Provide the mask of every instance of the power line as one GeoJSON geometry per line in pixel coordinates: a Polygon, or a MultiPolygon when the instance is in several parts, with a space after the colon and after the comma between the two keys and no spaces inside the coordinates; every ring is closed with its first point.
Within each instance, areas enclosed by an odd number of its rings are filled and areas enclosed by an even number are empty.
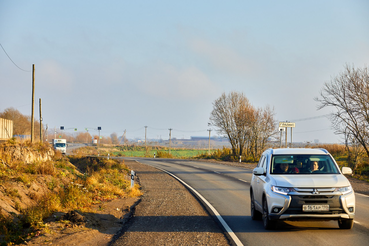
{"type": "Polygon", "coordinates": [[[289,121],[292,122],[303,121],[316,119],[321,118],[327,117],[331,114],[326,114],[324,115],[318,116],[306,118],[291,120],[289,121]]]}
{"type": "Polygon", "coordinates": [[[322,131],[333,130],[330,128],[324,128],[326,129],[313,130],[309,131],[295,132],[293,133],[295,134],[306,133],[315,132],[322,131]]]}
{"type": "Polygon", "coordinates": [[[205,132],[208,130],[206,129],[202,130],[190,131],[186,130],[172,129],[179,132],[205,132]]]}
{"type": "Polygon", "coordinates": [[[25,72],[30,72],[32,71],[28,71],[21,68],[15,63],[7,53],[1,44],[0,42],[0,45],[4,52],[12,63],[19,69],[25,72]]]}

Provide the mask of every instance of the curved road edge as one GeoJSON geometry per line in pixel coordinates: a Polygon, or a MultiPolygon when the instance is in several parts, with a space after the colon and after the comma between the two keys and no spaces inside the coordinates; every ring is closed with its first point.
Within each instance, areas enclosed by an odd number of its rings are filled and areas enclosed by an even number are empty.
{"type": "Polygon", "coordinates": [[[197,197],[206,208],[209,213],[216,217],[217,220],[224,229],[226,233],[226,236],[229,238],[233,245],[242,246],[243,246],[243,244],[232,230],[225,221],[216,209],[198,192],[196,190],[181,179],[175,175],[164,169],[153,166],[151,166],[166,173],[174,178],[184,185],[191,193],[197,197]]]}

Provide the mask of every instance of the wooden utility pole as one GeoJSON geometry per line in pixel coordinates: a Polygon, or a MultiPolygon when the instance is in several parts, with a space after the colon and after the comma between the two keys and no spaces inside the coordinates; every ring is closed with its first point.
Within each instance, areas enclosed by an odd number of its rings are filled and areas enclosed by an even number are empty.
{"type": "Polygon", "coordinates": [[[147,150],[147,126],[145,126],[145,147],[147,150]]]}
{"type": "Polygon", "coordinates": [[[209,134],[209,140],[208,153],[210,156],[210,141],[211,131],[213,130],[209,129],[208,128],[209,134]]]}
{"type": "Polygon", "coordinates": [[[35,67],[33,63],[32,68],[32,101],[31,118],[31,140],[32,144],[34,140],[34,98],[35,92],[34,94],[35,86],[35,67]]]}
{"type": "Polygon", "coordinates": [[[172,128],[170,128],[169,131],[169,155],[171,151],[171,134],[172,128]]]}
{"type": "Polygon", "coordinates": [[[42,116],[42,111],[41,102],[41,98],[39,98],[39,106],[40,120],[40,140],[41,144],[43,142],[42,131],[42,119],[43,121],[42,116]]]}
{"type": "Polygon", "coordinates": [[[287,148],[287,127],[285,127],[285,148],[287,148]]]}

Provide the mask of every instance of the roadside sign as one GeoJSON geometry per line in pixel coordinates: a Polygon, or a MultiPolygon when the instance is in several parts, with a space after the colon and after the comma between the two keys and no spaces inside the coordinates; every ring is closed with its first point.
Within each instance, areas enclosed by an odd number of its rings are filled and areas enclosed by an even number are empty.
{"type": "Polygon", "coordinates": [[[295,127],[295,123],[291,122],[279,122],[279,127],[289,127],[294,128],[295,127]]]}

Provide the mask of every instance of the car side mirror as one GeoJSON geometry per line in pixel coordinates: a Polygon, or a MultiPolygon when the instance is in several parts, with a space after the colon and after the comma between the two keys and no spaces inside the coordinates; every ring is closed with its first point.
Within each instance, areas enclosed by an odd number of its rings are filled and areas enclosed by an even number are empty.
{"type": "Polygon", "coordinates": [[[349,167],[342,167],[342,174],[352,175],[352,169],[349,167]]]}
{"type": "Polygon", "coordinates": [[[261,167],[257,167],[253,169],[253,174],[256,175],[263,175],[264,173],[264,169],[261,167]]]}

